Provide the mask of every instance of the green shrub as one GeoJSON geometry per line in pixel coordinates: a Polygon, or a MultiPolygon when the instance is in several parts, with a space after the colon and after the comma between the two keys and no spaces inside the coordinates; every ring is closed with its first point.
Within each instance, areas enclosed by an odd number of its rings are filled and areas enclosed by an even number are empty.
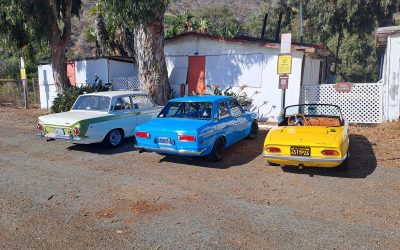
{"type": "Polygon", "coordinates": [[[81,94],[96,92],[105,91],[109,90],[110,86],[108,85],[103,86],[101,82],[101,80],[98,84],[88,85],[83,85],[79,87],[72,86],[66,89],[65,89],[63,93],[57,95],[53,101],[53,104],[50,109],[52,113],[56,113],[69,111],[76,100],[81,94]]]}
{"type": "Polygon", "coordinates": [[[235,91],[232,90],[232,87],[228,87],[227,89],[223,90],[218,86],[216,85],[212,86],[207,86],[210,87],[214,95],[227,96],[231,96],[236,98],[242,107],[245,107],[250,108],[252,105],[253,100],[251,99],[253,98],[249,97],[245,91],[246,86],[243,86],[239,88],[235,91]]]}

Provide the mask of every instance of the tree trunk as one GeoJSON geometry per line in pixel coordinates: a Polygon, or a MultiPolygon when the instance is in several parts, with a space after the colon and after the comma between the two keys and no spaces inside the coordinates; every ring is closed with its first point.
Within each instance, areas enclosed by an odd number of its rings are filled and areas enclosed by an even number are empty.
{"type": "Polygon", "coordinates": [[[69,77],[68,79],[67,72],[67,67],[65,53],[65,45],[61,44],[52,44],[51,48],[52,62],[53,77],[56,85],[56,89],[57,93],[63,93],[64,89],[70,86],[69,77]]]}
{"type": "Polygon", "coordinates": [[[96,31],[96,35],[98,46],[98,56],[102,56],[109,55],[111,49],[109,45],[109,39],[107,30],[105,24],[104,19],[101,13],[99,13],[96,17],[95,21],[96,31]]]}
{"type": "Polygon", "coordinates": [[[51,51],[52,58],[52,62],[53,76],[55,82],[57,93],[63,93],[65,88],[71,85],[67,74],[67,67],[65,53],[65,48],[71,34],[72,0],[67,0],[65,3],[65,14],[62,18],[63,23],[63,27],[59,26],[57,18],[58,17],[57,2],[56,0],[50,0],[50,5],[54,19],[51,27],[50,34],[50,38],[49,42],[51,51]]]}
{"type": "Polygon", "coordinates": [[[121,32],[121,45],[124,51],[128,57],[133,57],[135,56],[134,47],[134,36],[132,31],[123,25],[122,24],[120,28],[121,32]]]}
{"type": "Polygon", "coordinates": [[[161,17],[159,18],[155,18],[150,23],[138,25],[134,31],[134,43],[140,83],[144,85],[153,101],[158,105],[164,105],[168,100],[171,91],[169,83],[164,52],[164,33],[162,19],[161,17]]]}

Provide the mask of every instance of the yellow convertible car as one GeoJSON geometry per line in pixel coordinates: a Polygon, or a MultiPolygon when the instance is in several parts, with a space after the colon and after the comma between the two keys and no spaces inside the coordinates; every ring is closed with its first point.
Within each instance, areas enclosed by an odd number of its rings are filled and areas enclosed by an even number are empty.
{"type": "Polygon", "coordinates": [[[286,107],[283,112],[278,126],[271,129],[265,139],[263,151],[262,155],[270,165],[277,166],[279,165],[305,167],[319,167],[330,168],[337,167],[344,170],[348,169],[349,144],[348,123],[343,117],[340,109],[337,105],[321,104],[301,104],[286,107]]]}

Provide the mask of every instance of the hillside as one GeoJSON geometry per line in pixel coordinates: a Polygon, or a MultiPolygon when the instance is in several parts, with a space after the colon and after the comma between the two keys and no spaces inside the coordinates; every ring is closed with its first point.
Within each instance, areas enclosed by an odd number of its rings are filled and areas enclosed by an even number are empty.
{"type": "MultiPolygon", "coordinates": [[[[232,11],[237,19],[242,23],[253,13],[267,4],[262,0],[225,0],[227,1],[219,0],[172,0],[166,13],[172,14],[176,14],[183,10],[187,10],[193,13],[196,13],[207,7],[214,6],[226,6],[232,11]]],[[[68,52],[69,57],[92,57],[95,53],[95,43],[87,41],[85,33],[87,29],[94,26],[94,17],[88,14],[88,10],[95,5],[95,0],[83,0],[83,12],[80,18],[74,18],[73,23],[73,33],[68,48],[69,54],[68,52]]]]}

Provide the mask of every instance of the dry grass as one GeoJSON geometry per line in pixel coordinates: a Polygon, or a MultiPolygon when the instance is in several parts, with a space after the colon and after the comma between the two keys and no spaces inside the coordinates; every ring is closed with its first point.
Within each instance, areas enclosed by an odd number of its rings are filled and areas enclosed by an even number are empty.
{"type": "Polygon", "coordinates": [[[372,148],[379,166],[389,166],[400,167],[400,122],[392,122],[371,126],[356,125],[350,126],[350,133],[354,135],[358,135],[363,136],[368,139],[369,144],[372,148]]]}

